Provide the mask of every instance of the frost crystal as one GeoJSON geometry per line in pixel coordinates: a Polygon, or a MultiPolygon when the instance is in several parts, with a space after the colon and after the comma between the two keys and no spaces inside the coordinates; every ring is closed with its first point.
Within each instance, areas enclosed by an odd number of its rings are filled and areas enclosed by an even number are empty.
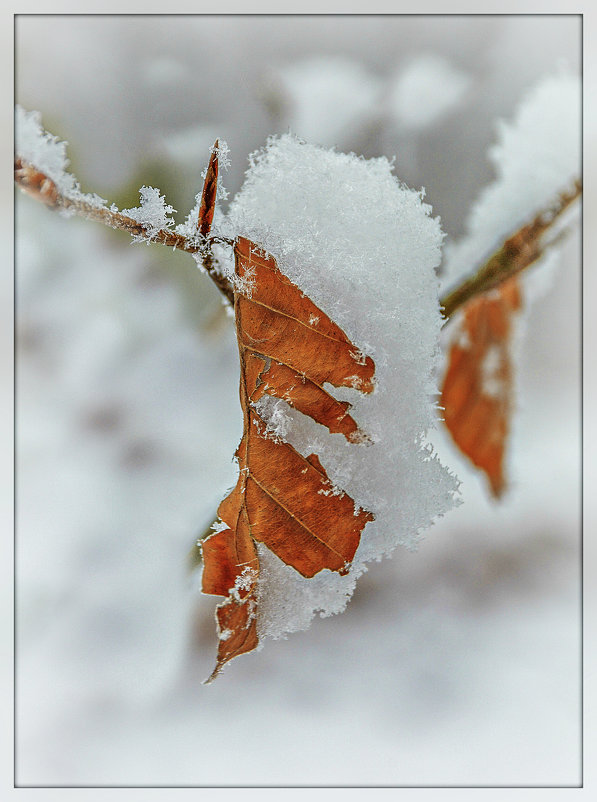
{"type": "Polygon", "coordinates": [[[242,600],[239,591],[246,591],[250,589],[256,578],[256,572],[251,567],[246,566],[240,575],[236,577],[235,583],[231,591],[231,595],[238,601],[242,600]]]}
{"type": "Polygon", "coordinates": [[[254,278],[255,272],[254,268],[249,265],[246,265],[244,271],[244,275],[241,277],[233,273],[230,276],[230,280],[236,292],[243,295],[248,298],[252,298],[252,290],[254,286],[254,278]]]}
{"type": "Polygon", "coordinates": [[[265,394],[254,406],[261,418],[265,421],[266,425],[265,436],[277,440],[281,439],[285,441],[288,432],[291,426],[291,419],[289,415],[290,407],[282,400],[265,394]]]}
{"type": "Polygon", "coordinates": [[[229,169],[231,163],[230,158],[230,150],[228,145],[226,141],[219,139],[218,142],[218,146],[210,149],[210,152],[215,152],[218,158],[219,167],[225,170],[229,169]]]}
{"type": "MultiPolygon", "coordinates": [[[[211,525],[211,532],[216,533],[226,530],[229,526],[225,523],[219,519],[211,525]]],[[[202,539],[198,539],[198,543],[201,543],[202,539]]]]}
{"type": "MultiPolygon", "coordinates": [[[[174,222],[170,215],[175,211],[173,207],[165,203],[165,197],[160,195],[159,190],[152,187],[142,186],[139,192],[141,204],[140,207],[122,210],[122,214],[125,215],[142,224],[146,229],[149,239],[163,229],[172,229],[174,222]]],[[[145,239],[144,235],[141,239],[145,239]]]]}
{"type": "Polygon", "coordinates": [[[367,397],[349,388],[338,390],[325,385],[330,392],[353,405],[351,414],[372,440],[368,445],[349,443],[285,404],[268,398],[266,413],[269,426],[304,455],[317,453],[330,478],[330,486],[321,489],[333,493],[346,491],[357,505],[373,512],[377,519],[366,527],[348,576],[325,570],[307,580],[259,545],[260,563],[258,628],[261,636],[279,637],[307,626],[316,611],[324,615],[342,611],[367,563],[391,552],[399,543],[412,547],[434,519],[454,506],[458,482],[429,449],[424,434],[436,422],[433,399],[437,392],[433,376],[438,356],[437,343],[441,325],[435,269],[440,259],[442,229],[419,193],[399,184],[386,158],[367,160],[309,145],[290,135],[270,139],[265,150],[252,155],[245,183],[233,201],[221,231],[229,236],[244,235],[273,254],[284,273],[356,343],[355,362],[370,353],[376,364],[376,391],[367,397]]]}

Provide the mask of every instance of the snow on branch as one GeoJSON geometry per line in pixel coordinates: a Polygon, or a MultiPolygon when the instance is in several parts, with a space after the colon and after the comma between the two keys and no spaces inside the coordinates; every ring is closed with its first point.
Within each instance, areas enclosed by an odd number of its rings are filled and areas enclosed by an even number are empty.
{"type": "MultiPolygon", "coordinates": [[[[480,197],[469,219],[469,234],[460,242],[447,245],[444,286],[452,286],[441,302],[445,318],[450,317],[463,302],[498,285],[512,275],[539,261],[550,246],[560,241],[570,221],[565,213],[582,191],[581,183],[575,176],[579,162],[579,145],[574,133],[579,110],[579,80],[563,72],[547,79],[530,93],[514,124],[501,123],[500,140],[490,153],[498,171],[498,179],[480,197]],[[473,274],[470,269],[480,264],[479,254],[491,254],[473,274]],[[540,124],[540,117],[547,115],[549,119],[540,124]],[[533,212],[537,215],[528,222],[533,212]]],[[[232,304],[234,282],[214,256],[211,246],[218,242],[230,242],[229,238],[213,235],[206,240],[197,230],[197,220],[201,212],[202,193],[198,193],[195,205],[184,222],[175,227],[171,214],[174,210],[156,188],[144,186],[140,189],[141,206],[121,211],[113,204],[108,207],[105,200],[95,193],[83,193],[76,178],[67,171],[66,143],[44,130],[39,112],[27,112],[17,105],[15,132],[15,181],[20,188],[48,206],[68,216],[74,214],[129,233],[135,241],[155,242],[190,253],[232,304]]],[[[217,140],[211,151],[225,169],[229,164],[229,148],[225,142],[217,140]]],[[[217,190],[220,197],[225,197],[225,191],[218,177],[217,190]]]]}
{"type": "Polygon", "coordinates": [[[445,286],[457,287],[465,281],[470,291],[474,288],[467,281],[472,269],[477,267],[476,276],[483,276],[485,262],[495,264],[496,259],[508,264],[507,253],[514,250],[510,265],[514,273],[537,262],[574,222],[578,205],[572,203],[583,192],[580,180],[581,162],[580,116],[581,112],[581,87],[579,78],[562,68],[559,72],[544,78],[527,93],[511,121],[499,121],[496,141],[488,153],[496,172],[496,179],[483,190],[473,206],[466,225],[467,233],[458,242],[446,244],[445,253],[445,286]],[[523,258],[519,249],[524,243],[527,256],[523,258]]]}
{"type": "MultiPolygon", "coordinates": [[[[16,182],[37,199],[67,214],[79,214],[129,232],[136,241],[157,242],[190,252],[231,302],[249,294],[250,265],[243,265],[238,246],[240,237],[254,245],[253,255],[271,254],[286,279],[342,330],[353,346],[354,368],[334,390],[333,401],[351,406],[368,441],[348,445],[345,437],[291,406],[286,397],[251,408],[262,417],[269,440],[282,440],[307,461],[316,454],[331,484],[319,492],[349,496],[356,517],[362,509],[373,514],[347,571],[321,569],[313,578],[301,574],[260,541],[255,547],[261,571],[253,593],[261,611],[256,625],[260,640],[307,628],[314,614],[330,615],[343,610],[367,564],[392,552],[399,545],[414,548],[423,530],[459,503],[459,480],[442,464],[427,439],[438,420],[436,375],[440,356],[439,339],[442,323],[437,272],[444,233],[421,192],[409,189],[392,174],[392,163],[383,157],[367,159],[310,145],[290,135],[269,138],[265,149],[251,155],[245,181],[225,217],[220,212],[216,237],[210,235],[218,183],[216,161],[229,159],[227,147],[215,142],[202,194],[184,224],[175,227],[171,207],[156,188],[142,186],[140,206],[120,211],[97,196],[83,194],[76,179],[67,172],[66,146],[42,129],[38,113],[17,110],[16,182]],[[235,267],[246,269],[242,287],[229,262],[216,263],[211,251],[211,242],[236,243],[235,267]],[[369,357],[375,364],[375,379],[369,399],[360,398],[358,368],[369,357]]],[[[530,96],[513,126],[502,126],[500,145],[493,151],[500,177],[478,204],[471,219],[469,240],[451,252],[451,264],[459,257],[460,285],[441,303],[446,314],[536,262],[559,235],[566,211],[581,192],[572,132],[578,85],[568,77],[555,77],[552,84],[530,96]],[[552,164],[561,142],[544,135],[545,113],[559,136],[565,134],[564,157],[552,164]],[[485,265],[470,279],[470,269],[485,260],[485,265]],[[531,187],[521,192],[521,180],[531,187]]],[[[270,370],[272,331],[267,325],[251,343],[264,343],[264,369],[270,370]]],[[[304,325],[315,332],[320,317],[314,313],[304,325]]]]}
{"type": "Polygon", "coordinates": [[[84,194],[81,190],[78,182],[75,177],[66,171],[69,161],[66,155],[67,142],[62,142],[56,137],[44,130],[41,124],[41,116],[38,111],[27,112],[17,105],[15,123],[15,149],[17,157],[22,163],[35,167],[38,173],[45,175],[45,186],[40,182],[41,199],[49,205],[56,205],[59,198],[64,198],[87,207],[99,209],[105,208],[106,200],[95,194],[84,194]]]}
{"type": "Polygon", "coordinates": [[[517,345],[524,330],[525,310],[548,288],[558,256],[559,245],[578,218],[578,204],[573,202],[581,195],[580,168],[580,84],[578,78],[563,71],[540,81],[524,98],[512,121],[499,123],[498,142],[489,152],[498,174],[472,207],[467,234],[457,243],[447,248],[447,277],[455,276],[456,287],[441,300],[445,315],[451,319],[447,366],[443,380],[441,401],[448,431],[457,447],[475,467],[485,474],[491,494],[499,499],[508,488],[508,457],[516,407],[517,345]],[[463,280],[464,270],[487,253],[492,254],[474,275],[463,280]]]}
{"type": "Polygon", "coordinates": [[[122,210],[122,214],[131,218],[142,225],[145,234],[140,239],[151,239],[162,230],[171,230],[176,222],[169,216],[175,211],[173,207],[165,202],[165,197],[161,195],[158,189],[143,185],[139,191],[140,199],[140,207],[122,210]]]}
{"type": "MultiPolygon", "coordinates": [[[[156,188],[143,186],[140,191],[141,203],[139,207],[120,211],[113,203],[109,208],[105,200],[96,194],[86,194],[81,191],[78,180],[66,170],[69,163],[66,154],[66,144],[43,129],[39,112],[27,112],[17,105],[15,127],[15,181],[23,190],[48,206],[58,210],[67,216],[76,215],[102,223],[112,228],[126,231],[137,241],[156,242],[190,253],[232,304],[233,298],[232,289],[227,279],[222,274],[211,253],[211,243],[223,239],[217,237],[205,238],[187,228],[184,232],[172,230],[175,223],[169,215],[175,210],[167,204],[156,188]]],[[[227,158],[227,146],[221,142],[216,150],[227,158]]]]}
{"type": "Polygon", "coordinates": [[[539,214],[530,222],[508,237],[504,243],[474,275],[460,283],[440,301],[445,318],[451,318],[457,310],[470,299],[497,287],[513,276],[538,262],[548,250],[560,242],[570,229],[565,215],[575,200],[579,198],[582,192],[582,182],[577,180],[570,192],[563,192],[552,206],[539,214]]]}

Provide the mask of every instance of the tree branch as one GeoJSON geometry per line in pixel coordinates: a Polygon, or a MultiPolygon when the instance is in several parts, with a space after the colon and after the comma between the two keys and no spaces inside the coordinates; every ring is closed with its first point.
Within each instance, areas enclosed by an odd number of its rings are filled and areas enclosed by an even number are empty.
{"type": "Polygon", "coordinates": [[[450,318],[464,304],[472,298],[499,286],[502,282],[530,266],[543,256],[547,249],[561,239],[568,232],[560,231],[550,238],[545,237],[548,233],[554,231],[554,225],[564,212],[582,193],[582,181],[576,181],[572,192],[560,194],[556,206],[540,213],[528,224],[524,226],[506,240],[502,246],[482,265],[476,273],[449,292],[439,301],[445,318],[450,318]]]}
{"type": "Polygon", "coordinates": [[[133,236],[142,238],[193,254],[199,254],[204,268],[209,276],[232,305],[234,301],[233,290],[228,280],[216,270],[211,252],[211,244],[215,242],[225,242],[232,245],[232,241],[218,236],[207,238],[200,244],[170,230],[149,231],[146,226],[114,209],[92,204],[76,198],[72,198],[60,193],[54,181],[31,165],[16,157],[15,162],[15,183],[23,190],[52,209],[61,210],[101,223],[115,229],[123,230],[133,236]]]}
{"type": "MultiPolygon", "coordinates": [[[[566,231],[560,231],[549,239],[545,235],[554,230],[554,225],[564,212],[582,193],[582,183],[578,180],[571,192],[561,194],[555,207],[539,214],[529,223],[510,236],[498,250],[471,276],[440,299],[440,306],[446,319],[452,317],[459,308],[472,298],[499,286],[502,282],[533,264],[545,253],[548,248],[561,239],[566,231]]],[[[230,303],[234,304],[234,294],[230,282],[217,271],[210,245],[215,242],[225,242],[232,245],[232,241],[221,237],[208,237],[200,244],[170,230],[149,231],[144,225],[112,208],[93,204],[61,194],[51,179],[31,165],[18,158],[15,161],[15,182],[23,190],[51,208],[63,210],[146,239],[193,254],[200,254],[202,264],[209,276],[230,303]]]]}

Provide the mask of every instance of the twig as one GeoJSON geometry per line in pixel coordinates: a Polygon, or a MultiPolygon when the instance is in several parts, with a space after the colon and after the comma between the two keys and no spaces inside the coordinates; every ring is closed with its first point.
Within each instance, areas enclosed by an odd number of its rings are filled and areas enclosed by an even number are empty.
{"type": "MultiPolygon", "coordinates": [[[[64,210],[146,239],[193,254],[200,254],[203,267],[209,276],[230,303],[234,304],[234,293],[230,282],[216,270],[211,248],[213,242],[222,242],[232,245],[232,241],[222,237],[205,237],[205,242],[200,244],[165,228],[151,233],[140,223],[116,210],[90,204],[61,194],[52,180],[32,166],[17,158],[15,162],[15,181],[19,187],[51,208],[64,210]]],[[[544,236],[563,213],[582,193],[582,183],[577,180],[573,191],[561,195],[555,208],[541,213],[511,236],[503,244],[475,273],[439,300],[445,318],[450,318],[464,304],[473,297],[484,293],[500,285],[503,281],[527,268],[539,259],[547,249],[563,236],[563,231],[548,241],[544,241],[544,236]]],[[[211,223],[209,209],[213,209],[213,197],[217,175],[217,160],[211,159],[206,177],[198,224],[199,233],[209,230],[211,223]]]]}
{"type": "Polygon", "coordinates": [[[71,198],[61,194],[56,185],[49,177],[21,159],[15,158],[15,182],[23,190],[52,209],[60,210],[102,223],[112,228],[125,231],[131,235],[144,238],[192,254],[199,254],[204,268],[211,279],[230,302],[234,303],[234,294],[229,281],[216,270],[211,252],[211,243],[216,242],[234,243],[222,237],[205,238],[205,243],[198,244],[175,232],[165,229],[151,232],[142,224],[116,210],[101,206],[96,206],[76,198],[71,198]]]}
{"type": "Polygon", "coordinates": [[[573,192],[560,194],[556,207],[539,214],[528,224],[524,226],[506,240],[503,244],[476,273],[448,293],[439,301],[445,318],[451,318],[456,310],[476,295],[482,294],[498,286],[504,281],[535,263],[546,251],[551,246],[561,239],[565,232],[562,231],[546,242],[544,236],[563,213],[582,193],[582,183],[576,180],[573,192]]]}

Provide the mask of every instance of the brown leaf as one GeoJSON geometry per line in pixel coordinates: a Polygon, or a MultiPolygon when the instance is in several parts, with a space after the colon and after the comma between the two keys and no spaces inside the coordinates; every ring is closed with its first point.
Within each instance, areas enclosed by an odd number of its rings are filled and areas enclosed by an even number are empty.
{"type": "Polygon", "coordinates": [[[217,138],[211,150],[210,158],[206,172],[198,216],[198,222],[197,229],[199,234],[205,237],[209,234],[213,220],[217,192],[218,172],[218,153],[219,141],[217,138]]]}
{"type": "Polygon", "coordinates": [[[353,499],[333,485],[315,453],[305,458],[290,445],[270,434],[255,404],[266,395],[285,400],[288,404],[354,444],[369,442],[349,413],[350,405],[336,400],[322,387],[325,382],[370,393],[374,390],[374,362],[360,352],[336,324],[280,272],[275,260],[248,240],[240,237],[235,243],[235,314],[241,366],[240,397],[244,418],[244,431],[238,450],[239,477],[235,489],[221,502],[217,514],[225,527],[203,540],[203,592],[227,597],[216,610],[220,638],[217,661],[211,680],[226,662],[257,647],[258,641],[256,624],[259,565],[256,542],[263,543],[282,560],[307,578],[326,568],[346,575],[358,546],[363,527],[374,518],[370,512],[356,508],[353,499]]]}
{"type": "Polygon", "coordinates": [[[514,276],[506,281],[498,288],[472,299],[463,307],[462,315],[449,352],[448,368],[443,385],[441,403],[445,410],[445,423],[459,449],[487,476],[493,496],[499,497],[505,489],[504,458],[512,408],[512,390],[513,372],[510,353],[513,329],[513,317],[520,309],[522,303],[518,277],[514,276]]]}

